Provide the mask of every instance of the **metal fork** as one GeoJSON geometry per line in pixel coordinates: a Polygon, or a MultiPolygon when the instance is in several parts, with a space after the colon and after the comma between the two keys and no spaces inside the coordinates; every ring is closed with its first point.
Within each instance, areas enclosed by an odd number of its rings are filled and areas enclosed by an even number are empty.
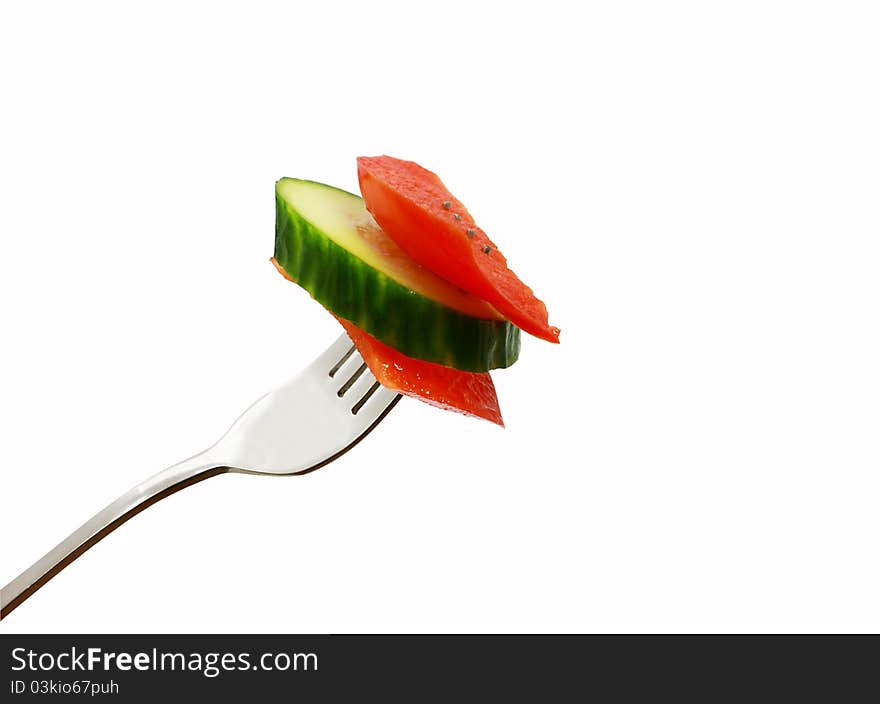
{"type": "Polygon", "coordinates": [[[328,464],[350,449],[377,425],[400,399],[399,395],[379,385],[346,335],[342,335],[298,375],[274,391],[266,394],[245,411],[217,443],[203,452],[154,475],[129,491],[98,513],[3,588],[0,594],[0,620],[74,560],[127,520],[149,506],[179,490],[203,480],[227,472],[272,475],[294,475],[307,473],[328,464]]]}

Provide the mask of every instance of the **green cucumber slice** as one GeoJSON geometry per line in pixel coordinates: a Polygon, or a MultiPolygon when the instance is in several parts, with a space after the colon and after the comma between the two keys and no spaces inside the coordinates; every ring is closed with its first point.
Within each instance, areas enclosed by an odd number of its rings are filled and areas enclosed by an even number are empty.
{"type": "Polygon", "coordinates": [[[275,259],[290,277],[333,313],[348,320],[378,339],[408,356],[467,371],[481,372],[512,365],[519,356],[521,332],[488,304],[460,290],[413,261],[379,228],[357,195],[317,182],[285,178],[276,183],[276,220],[275,259]]]}

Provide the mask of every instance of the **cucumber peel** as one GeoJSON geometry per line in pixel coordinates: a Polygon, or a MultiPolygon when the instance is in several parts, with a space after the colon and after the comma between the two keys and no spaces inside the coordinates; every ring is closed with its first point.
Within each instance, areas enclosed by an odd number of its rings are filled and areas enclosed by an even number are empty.
{"type": "Polygon", "coordinates": [[[334,314],[351,322],[377,339],[407,356],[466,371],[480,372],[511,366],[519,356],[521,332],[487,303],[467,294],[413,261],[378,227],[359,196],[313,181],[285,178],[276,183],[276,218],[275,259],[284,272],[334,314]]]}

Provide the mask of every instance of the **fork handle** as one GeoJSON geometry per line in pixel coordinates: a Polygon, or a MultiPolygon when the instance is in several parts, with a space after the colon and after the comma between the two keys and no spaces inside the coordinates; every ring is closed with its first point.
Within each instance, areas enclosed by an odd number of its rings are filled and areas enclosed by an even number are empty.
{"type": "Polygon", "coordinates": [[[160,472],[134,487],[95,515],[4,587],[0,593],[0,619],[5,618],[9,613],[73,561],[99,541],[130,518],[151,505],[181,489],[213,476],[227,472],[229,468],[218,465],[204,453],[183,461],[160,472]]]}

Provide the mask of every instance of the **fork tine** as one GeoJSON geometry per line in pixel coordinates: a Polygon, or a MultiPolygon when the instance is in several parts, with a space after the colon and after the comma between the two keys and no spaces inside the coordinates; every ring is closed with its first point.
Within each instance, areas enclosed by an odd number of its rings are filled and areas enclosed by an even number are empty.
{"type": "Polygon", "coordinates": [[[358,374],[356,378],[350,383],[345,391],[344,398],[348,406],[351,407],[366,394],[376,379],[364,364],[364,371],[358,374]]]}
{"type": "Polygon", "coordinates": [[[356,350],[355,346],[351,345],[347,352],[337,361],[329,371],[329,375],[331,378],[334,377],[339,370],[347,361],[356,350]]]}
{"type": "Polygon", "coordinates": [[[397,392],[389,389],[383,386],[379,385],[375,392],[368,388],[369,396],[364,395],[358,402],[352,406],[352,412],[358,417],[365,416],[369,417],[378,416],[384,412],[399,401],[402,396],[397,392]],[[354,406],[358,406],[355,412],[354,406]]]}
{"type": "Polygon", "coordinates": [[[334,390],[338,390],[348,382],[357,371],[364,363],[364,361],[357,349],[354,349],[337,368],[333,376],[334,390]]]}
{"type": "Polygon", "coordinates": [[[344,383],[337,389],[337,395],[341,398],[347,394],[354,386],[359,384],[364,377],[369,377],[367,370],[367,365],[362,361],[356,368],[352,370],[350,365],[345,374],[340,374],[340,379],[345,379],[344,383]]]}
{"type": "Polygon", "coordinates": [[[345,361],[347,353],[354,349],[353,345],[350,339],[346,334],[342,334],[309,365],[309,369],[322,370],[327,374],[338,364],[345,361]]]}
{"type": "Polygon", "coordinates": [[[367,366],[359,352],[351,343],[347,336],[344,336],[348,343],[348,347],[327,373],[333,378],[336,395],[342,399],[353,415],[363,414],[364,416],[379,415],[399,396],[396,392],[388,390],[378,382],[367,366]]]}
{"type": "Polygon", "coordinates": [[[374,393],[378,391],[381,387],[378,381],[374,381],[367,391],[360,398],[351,409],[352,414],[356,415],[374,393]]]}

